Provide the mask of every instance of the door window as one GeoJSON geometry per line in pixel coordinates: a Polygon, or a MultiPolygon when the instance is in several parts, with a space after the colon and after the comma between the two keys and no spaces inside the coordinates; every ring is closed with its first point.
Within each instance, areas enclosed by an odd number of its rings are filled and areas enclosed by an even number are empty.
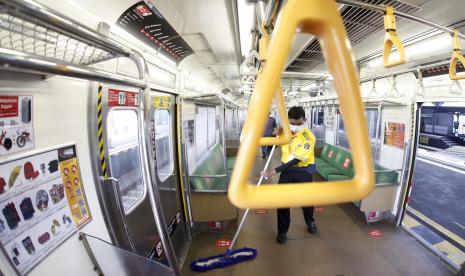
{"type": "Polygon", "coordinates": [[[173,154],[171,142],[171,138],[173,134],[171,124],[171,115],[168,109],[157,109],[154,111],[155,129],[155,141],[156,153],[157,170],[159,178],[162,182],[168,178],[173,172],[174,167],[173,160],[173,154]]]}
{"type": "Polygon", "coordinates": [[[145,184],[142,177],[141,160],[139,145],[138,122],[138,116],[135,110],[113,109],[108,114],[106,123],[107,127],[107,143],[109,151],[109,163],[111,176],[118,179],[118,185],[124,211],[127,215],[141,202],[145,195],[145,184]]]}

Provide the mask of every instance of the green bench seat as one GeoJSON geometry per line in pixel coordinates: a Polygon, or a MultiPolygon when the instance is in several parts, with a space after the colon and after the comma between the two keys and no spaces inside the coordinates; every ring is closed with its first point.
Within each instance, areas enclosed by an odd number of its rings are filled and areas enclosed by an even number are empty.
{"type": "Polygon", "coordinates": [[[228,179],[225,172],[224,167],[224,156],[222,147],[219,143],[210,150],[208,154],[200,163],[189,177],[192,191],[227,191],[228,187],[228,179]]]}
{"type": "Polygon", "coordinates": [[[232,172],[234,168],[235,160],[236,162],[236,157],[234,156],[232,157],[228,157],[227,160],[227,167],[229,175],[231,175],[232,172]]]}
{"type": "MultiPolygon", "coordinates": [[[[228,178],[225,171],[224,164],[224,153],[221,145],[217,143],[200,162],[193,172],[189,176],[191,188],[192,212],[193,220],[197,223],[204,223],[214,221],[224,221],[237,219],[238,213],[236,207],[232,205],[227,196],[228,184],[228,178]]],[[[229,161],[228,164],[232,162],[233,161],[229,161]]]]}
{"type": "MultiPolygon", "coordinates": [[[[348,180],[353,178],[355,172],[354,171],[351,153],[343,149],[333,145],[325,144],[320,156],[321,157],[316,158],[316,171],[325,179],[329,181],[348,180]]],[[[398,171],[389,170],[379,165],[375,164],[375,176],[376,184],[393,183],[397,183],[398,177],[398,171]]]]}

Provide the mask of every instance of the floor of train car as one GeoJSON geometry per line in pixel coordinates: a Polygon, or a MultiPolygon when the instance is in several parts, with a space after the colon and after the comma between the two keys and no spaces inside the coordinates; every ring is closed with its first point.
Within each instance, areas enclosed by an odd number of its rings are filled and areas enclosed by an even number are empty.
{"type": "MultiPolygon", "coordinates": [[[[323,212],[315,212],[316,221],[320,234],[312,235],[307,232],[301,209],[297,208],[291,209],[291,225],[288,235],[288,241],[285,245],[277,244],[276,239],[276,210],[267,210],[266,214],[258,214],[254,212],[250,212],[246,223],[239,237],[236,248],[245,247],[250,247],[258,249],[258,256],[252,261],[242,263],[222,269],[214,269],[201,275],[218,275],[324,275],[333,276],[368,275],[456,275],[439,258],[423,247],[411,236],[405,231],[400,228],[396,228],[388,222],[380,222],[367,225],[362,215],[353,204],[344,204],[340,205],[325,206],[323,212]],[[372,229],[381,230],[384,234],[380,237],[372,237],[367,233],[372,229]]],[[[196,234],[193,243],[182,271],[183,275],[198,275],[190,270],[190,263],[194,260],[223,253],[226,249],[216,247],[216,239],[232,239],[235,230],[231,228],[222,233],[210,232],[196,234]]],[[[256,183],[258,179],[257,175],[266,162],[257,154],[257,161],[250,179],[256,183]]],[[[280,154],[278,150],[272,160],[272,165],[278,166],[280,154]]],[[[275,176],[266,182],[277,182],[279,177],[275,176]]]]}

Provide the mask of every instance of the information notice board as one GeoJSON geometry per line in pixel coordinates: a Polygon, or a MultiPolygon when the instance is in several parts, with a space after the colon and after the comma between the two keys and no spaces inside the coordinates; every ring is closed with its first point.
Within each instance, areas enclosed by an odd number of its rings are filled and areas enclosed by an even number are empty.
{"type": "Polygon", "coordinates": [[[0,95],[0,156],[3,156],[23,151],[30,150],[34,148],[33,116],[32,109],[33,105],[32,101],[34,97],[24,95],[20,96],[12,95],[0,95]]]}
{"type": "Polygon", "coordinates": [[[404,145],[405,131],[405,124],[402,123],[386,122],[385,129],[385,135],[384,144],[387,145],[398,147],[403,149],[404,145]]]}
{"type": "Polygon", "coordinates": [[[22,275],[29,271],[82,226],[91,220],[91,216],[82,184],[75,145],[69,145],[50,150],[43,151],[9,160],[0,164],[0,245],[15,269],[22,275]]]}

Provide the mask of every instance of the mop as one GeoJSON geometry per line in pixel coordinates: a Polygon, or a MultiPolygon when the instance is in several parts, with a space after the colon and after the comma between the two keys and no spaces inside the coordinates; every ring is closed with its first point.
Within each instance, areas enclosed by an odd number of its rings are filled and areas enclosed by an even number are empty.
{"type": "MultiPolygon", "coordinates": [[[[233,250],[233,247],[236,242],[240,232],[244,224],[250,210],[249,208],[245,211],[238,228],[229,247],[225,253],[205,258],[199,259],[191,263],[191,270],[199,272],[205,272],[214,269],[218,268],[222,268],[242,262],[254,259],[257,255],[257,250],[255,249],[246,247],[233,250]]],[[[264,168],[266,171],[272,158],[276,146],[274,145],[270,153],[264,168]]],[[[265,177],[261,176],[256,186],[260,186],[264,178],[265,177]]]]}

